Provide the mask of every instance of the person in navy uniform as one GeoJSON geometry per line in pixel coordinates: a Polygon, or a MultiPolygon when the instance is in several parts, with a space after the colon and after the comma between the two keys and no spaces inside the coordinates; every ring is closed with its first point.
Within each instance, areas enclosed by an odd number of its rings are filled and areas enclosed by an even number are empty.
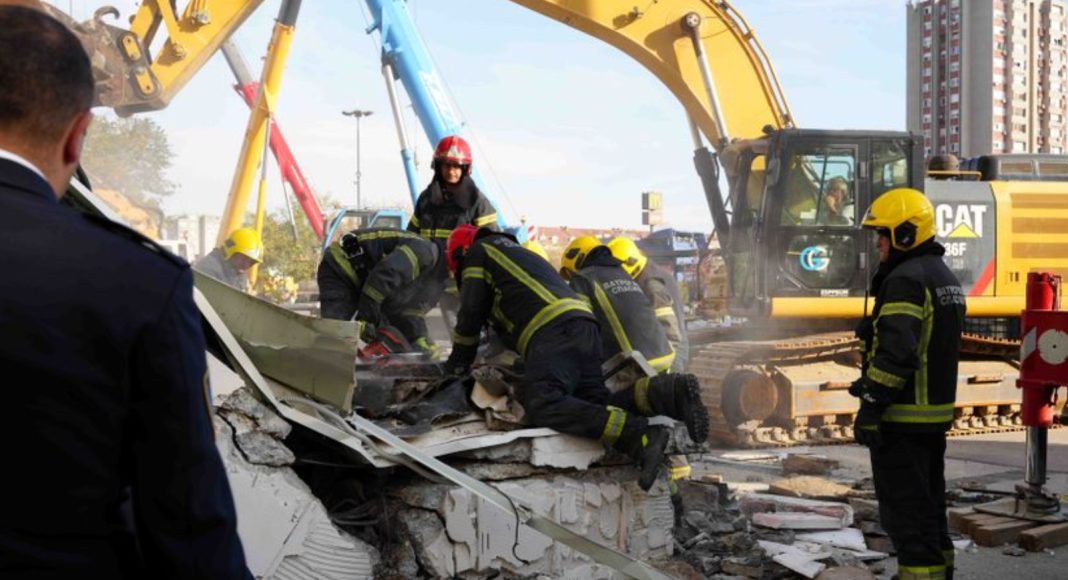
{"type": "Polygon", "coordinates": [[[251,578],[237,533],[234,501],[214,440],[201,321],[193,299],[190,266],[134,232],[99,218],[89,218],[57,202],[79,163],[95,89],[89,61],[78,40],[65,27],[40,10],[0,4],[0,362],[3,403],[0,407],[0,449],[7,467],[0,481],[0,578],[188,578],[209,579],[251,578]]]}

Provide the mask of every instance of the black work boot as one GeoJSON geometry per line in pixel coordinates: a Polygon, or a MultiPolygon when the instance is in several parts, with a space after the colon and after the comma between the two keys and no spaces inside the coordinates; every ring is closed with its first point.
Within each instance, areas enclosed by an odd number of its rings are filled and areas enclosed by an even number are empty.
{"type": "MultiPolygon", "coordinates": [[[[707,440],[709,429],[709,421],[708,412],[701,399],[699,382],[695,375],[680,373],[663,373],[648,380],[647,402],[654,414],[668,416],[685,424],[691,440],[699,444],[707,440]]],[[[640,400],[642,387],[639,382],[635,391],[636,401],[641,409],[643,404],[640,400]]]]}
{"type": "Polygon", "coordinates": [[[640,487],[645,491],[649,490],[655,482],[666,460],[665,450],[670,439],[670,433],[663,427],[649,425],[647,418],[632,414],[626,414],[620,435],[614,446],[618,450],[631,456],[639,468],[640,474],[638,482],[640,487]]]}

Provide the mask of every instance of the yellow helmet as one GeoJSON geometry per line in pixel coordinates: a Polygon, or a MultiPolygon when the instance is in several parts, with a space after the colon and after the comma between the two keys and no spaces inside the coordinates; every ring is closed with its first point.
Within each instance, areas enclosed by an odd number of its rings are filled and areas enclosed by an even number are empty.
{"type": "Polygon", "coordinates": [[[634,241],[629,238],[620,236],[613,239],[607,244],[613,256],[622,262],[622,266],[631,276],[636,278],[643,270],[647,263],[648,259],[637,246],[634,241]]]}
{"type": "Polygon", "coordinates": [[[536,240],[529,240],[521,244],[523,247],[538,255],[548,262],[551,262],[550,258],[545,248],[536,240]]]}
{"type": "Polygon", "coordinates": [[[582,267],[584,261],[589,252],[602,244],[596,237],[587,235],[574,238],[561,255],[560,264],[560,274],[566,277],[578,272],[582,267]]]}
{"type": "Polygon", "coordinates": [[[887,230],[890,236],[891,245],[898,250],[907,251],[934,237],[936,232],[935,213],[930,200],[920,191],[909,188],[897,188],[886,192],[873,201],[865,215],[862,224],[864,228],[883,229],[887,230]]]}
{"type": "Polygon", "coordinates": [[[259,233],[255,229],[246,227],[237,229],[231,233],[224,243],[223,248],[227,259],[231,258],[234,254],[241,254],[251,259],[257,263],[262,262],[263,246],[259,233]]]}

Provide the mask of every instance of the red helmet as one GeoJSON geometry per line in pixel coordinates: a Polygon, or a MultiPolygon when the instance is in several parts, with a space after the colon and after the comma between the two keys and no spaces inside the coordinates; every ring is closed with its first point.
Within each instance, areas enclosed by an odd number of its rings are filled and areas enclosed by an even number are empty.
{"type": "Polygon", "coordinates": [[[461,257],[473,243],[479,228],[470,224],[463,224],[456,227],[451,233],[446,244],[446,264],[450,273],[455,275],[461,257]]]}
{"type": "Polygon", "coordinates": [[[472,154],[470,146],[464,139],[456,135],[445,136],[438,144],[433,157],[433,168],[437,169],[442,162],[449,162],[458,164],[464,167],[465,171],[468,171],[472,162],[472,154]]]}

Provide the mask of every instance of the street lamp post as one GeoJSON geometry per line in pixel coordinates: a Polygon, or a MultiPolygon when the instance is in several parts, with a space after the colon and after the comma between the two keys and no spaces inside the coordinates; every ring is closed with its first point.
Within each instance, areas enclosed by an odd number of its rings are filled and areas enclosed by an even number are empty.
{"type": "Polygon", "coordinates": [[[360,154],[361,148],[360,139],[360,122],[362,118],[372,115],[374,111],[356,109],[349,111],[341,111],[344,116],[356,117],[357,126],[356,170],[357,199],[356,208],[361,209],[361,167],[360,154]]]}

